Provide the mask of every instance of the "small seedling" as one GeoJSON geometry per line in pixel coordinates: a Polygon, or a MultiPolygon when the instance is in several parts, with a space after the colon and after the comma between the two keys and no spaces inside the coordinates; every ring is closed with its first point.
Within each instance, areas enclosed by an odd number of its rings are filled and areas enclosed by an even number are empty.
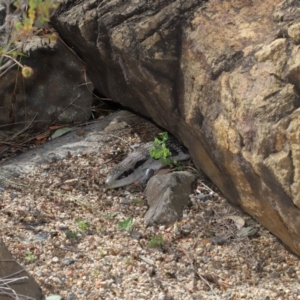
{"type": "Polygon", "coordinates": [[[29,250],[27,250],[25,254],[25,260],[28,262],[33,262],[37,260],[37,258],[35,254],[29,250]]]}
{"type": "Polygon", "coordinates": [[[142,202],[140,198],[135,198],[133,201],[134,204],[138,205],[142,202]]]}
{"type": "Polygon", "coordinates": [[[174,170],[179,171],[183,171],[184,168],[182,166],[178,166],[174,168],[176,169],[174,170]]]}
{"type": "Polygon", "coordinates": [[[149,247],[151,248],[155,248],[163,246],[164,242],[162,234],[158,234],[158,235],[152,237],[149,243],[149,247]]]}
{"type": "Polygon", "coordinates": [[[169,165],[173,164],[177,164],[177,161],[173,159],[169,159],[172,154],[166,144],[169,138],[168,133],[166,132],[161,132],[163,133],[159,133],[159,138],[155,138],[154,141],[154,146],[149,149],[151,158],[155,159],[160,160],[162,164],[166,166],[169,165]]]}
{"type": "Polygon", "coordinates": [[[79,228],[83,231],[87,230],[89,227],[89,225],[87,221],[83,220],[79,220],[81,219],[75,221],[75,222],[79,228]]]}
{"type": "Polygon", "coordinates": [[[104,257],[105,256],[107,255],[107,252],[101,249],[99,251],[100,256],[104,257]]]}
{"type": "Polygon", "coordinates": [[[132,259],[130,258],[126,258],[124,261],[125,264],[128,265],[132,265],[133,263],[132,259]]]}
{"type": "Polygon", "coordinates": [[[133,219],[131,218],[129,218],[123,221],[120,221],[118,224],[118,229],[121,231],[130,231],[132,229],[133,223],[133,219]]]}
{"type": "Polygon", "coordinates": [[[78,234],[76,232],[72,231],[66,231],[65,233],[67,238],[70,239],[74,239],[78,238],[78,234]]]}
{"type": "Polygon", "coordinates": [[[108,213],[104,215],[105,218],[110,220],[115,218],[117,215],[117,213],[108,213]]]}

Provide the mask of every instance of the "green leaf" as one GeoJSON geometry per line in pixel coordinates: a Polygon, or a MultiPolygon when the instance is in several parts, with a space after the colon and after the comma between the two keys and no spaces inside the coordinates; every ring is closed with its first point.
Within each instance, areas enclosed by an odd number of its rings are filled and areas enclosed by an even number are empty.
{"type": "Polygon", "coordinates": [[[160,139],[161,137],[162,142],[164,142],[164,143],[168,141],[169,137],[167,132],[161,132],[160,134],[159,132],[160,139]]]}
{"type": "Polygon", "coordinates": [[[29,262],[33,262],[33,261],[37,260],[37,258],[35,254],[29,250],[27,252],[26,250],[25,256],[25,260],[29,262]]]}
{"type": "Polygon", "coordinates": [[[10,56],[16,58],[14,57],[20,56],[24,56],[28,57],[29,56],[21,52],[17,51],[9,51],[7,54],[10,56]]]}
{"type": "Polygon", "coordinates": [[[137,204],[141,204],[141,202],[142,202],[140,198],[135,198],[133,201],[133,203],[139,205],[137,204]]]}
{"type": "Polygon", "coordinates": [[[157,138],[155,138],[154,141],[154,145],[157,146],[161,146],[163,142],[157,138]]]}
{"type": "Polygon", "coordinates": [[[168,147],[167,148],[166,142],[168,141],[169,137],[167,132],[158,133],[160,138],[155,138],[154,141],[154,146],[150,148],[149,152],[152,159],[153,158],[154,159],[161,160],[162,164],[168,166],[166,165],[177,164],[174,162],[176,161],[168,158],[172,155],[172,154],[168,147]]]}
{"type": "Polygon", "coordinates": [[[162,234],[158,234],[158,235],[152,237],[149,243],[149,247],[152,248],[160,247],[164,244],[164,240],[162,234]]]}
{"type": "Polygon", "coordinates": [[[118,224],[118,229],[121,231],[130,231],[132,229],[133,223],[133,219],[131,218],[129,218],[123,221],[120,221],[118,224]]]}
{"type": "Polygon", "coordinates": [[[89,226],[88,222],[84,220],[79,219],[75,221],[75,222],[80,229],[84,231],[88,229],[89,227],[89,226]]]}
{"type": "Polygon", "coordinates": [[[57,129],[51,136],[49,139],[50,140],[52,140],[66,134],[67,133],[72,131],[76,129],[75,128],[65,127],[63,128],[57,129]]]}
{"type": "Polygon", "coordinates": [[[72,239],[74,239],[78,237],[78,234],[76,232],[72,231],[66,231],[65,233],[67,238],[72,239]]]}

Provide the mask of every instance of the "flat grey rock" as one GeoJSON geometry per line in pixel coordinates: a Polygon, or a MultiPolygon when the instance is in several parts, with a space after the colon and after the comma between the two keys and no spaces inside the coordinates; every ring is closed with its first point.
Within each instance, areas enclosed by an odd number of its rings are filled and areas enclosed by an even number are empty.
{"type": "Polygon", "coordinates": [[[72,131],[60,137],[26,152],[6,162],[0,166],[0,183],[3,177],[18,177],[19,174],[34,172],[35,168],[43,164],[53,161],[60,160],[70,155],[88,154],[104,146],[115,137],[111,133],[107,133],[103,130],[112,123],[121,122],[125,118],[128,124],[132,120],[137,117],[136,115],[124,110],[125,111],[120,111],[94,123],[77,129],[84,129],[84,135],[76,135],[77,130],[72,131]]]}

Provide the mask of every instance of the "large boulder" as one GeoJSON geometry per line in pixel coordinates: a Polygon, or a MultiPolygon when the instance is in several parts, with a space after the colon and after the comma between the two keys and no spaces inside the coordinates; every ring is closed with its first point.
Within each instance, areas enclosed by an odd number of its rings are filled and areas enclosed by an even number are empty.
{"type": "Polygon", "coordinates": [[[229,199],[257,219],[284,242],[291,250],[300,255],[300,103],[299,95],[300,89],[300,13],[299,0],[275,0],[255,1],[219,0],[203,1],[187,0],[127,1],[109,0],[100,1],[92,0],[76,1],[70,0],[64,2],[51,21],[65,41],[75,49],[86,63],[88,74],[98,90],[118,102],[152,118],[155,122],[167,129],[187,146],[197,168],[202,169],[229,199]]]}
{"type": "MultiPolygon", "coordinates": [[[[83,122],[89,120],[91,115],[91,107],[93,99],[93,86],[86,75],[83,62],[59,39],[56,39],[54,34],[48,33],[28,37],[21,47],[22,52],[26,54],[21,60],[22,64],[33,68],[33,75],[27,79],[23,77],[20,67],[17,65],[0,73],[0,97],[1,101],[0,110],[0,121],[1,129],[16,129],[29,127],[40,129],[48,128],[49,124],[68,124],[76,122],[83,122]]],[[[14,62],[11,60],[7,59],[7,63],[14,62]]],[[[0,11],[0,23],[1,21],[1,9],[0,11]]]]}

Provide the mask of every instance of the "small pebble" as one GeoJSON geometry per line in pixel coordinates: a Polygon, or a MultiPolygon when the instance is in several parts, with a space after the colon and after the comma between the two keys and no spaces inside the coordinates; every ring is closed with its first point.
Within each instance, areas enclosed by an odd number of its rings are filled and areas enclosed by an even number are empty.
{"type": "Polygon", "coordinates": [[[125,198],[121,198],[119,201],[120,204],[126,205],[130,204],[130,201],[129,200],[125,198]]]}
{"type": "Polygon", "coordinates": [[[72,293],[68,293],[66,299],[67,300],[75,300],[76,298],[75,294],[71,292],[72,293]]]}
{"type": "Polygon", "coordinates": [[[130,231],[130,235],[133,239],[137,239],[137,240],[141,238],[142,236],[143,235],[139,232],[135,230],[131,230],[133,231],[130,231]]]}
{"type": "Polygon", "coordinates": [[[198,200],[202,201],[206,201],[210,199],[211,197],[211,195],[204,194],[200,194],[196,196],[198,200]]]}
{"type": "Polygon", "coordinates": [[[62,263],[66,265],[70,265],[75,263],[75,260],[70,258],[64,258],[62,261],[62,263]]]}
{"type": "Polygon", "coordinates": [[[59,258],[57,257],[53,257],[52,260],[52,262],[57,263],[59,260],[59,258]]]}
{"type": "Polygon", "coordinates": [[[212,238],[211,239],[211,243],[214,244],[222,245],[226,243],[228,243],[228,239],[221,237],[214,237],[212,238]]]}

